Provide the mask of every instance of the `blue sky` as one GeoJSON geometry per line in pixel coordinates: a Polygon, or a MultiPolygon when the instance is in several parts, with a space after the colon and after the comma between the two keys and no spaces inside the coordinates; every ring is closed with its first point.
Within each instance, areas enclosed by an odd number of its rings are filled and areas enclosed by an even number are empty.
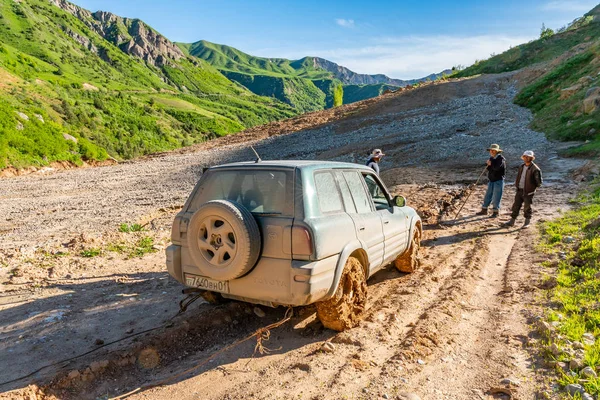
{"type": "Polygon", "coordinates": [[[193,42],[202,39],[235,47],[252,55],[296,59],[305,56],[319,56],[338,63],[360,73],[383,73],[394,78],[404,79],[421,77],[457,65],[470,65],[477,59],[481,59],[537,37],[543,24],[554,29],[564,25],[593,8],[600,0],[572,0],[436,1],[361,1],[347,0],[341,1],[305,0],[301,2],[259,0],[198,1],[186,0],[73,0],[79,5],[92,11],[103,10],[123,16],[142,19],[172,41],[193,42]]]}

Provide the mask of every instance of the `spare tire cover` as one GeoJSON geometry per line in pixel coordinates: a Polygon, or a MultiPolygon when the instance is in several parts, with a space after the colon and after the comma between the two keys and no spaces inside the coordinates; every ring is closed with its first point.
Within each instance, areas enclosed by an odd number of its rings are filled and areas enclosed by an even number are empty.
{"type": "Polygon", "coordinates": [[[241,205],[235,202],[223,200],[213,200],[204,204],[195,212],[190,220],[187,232],[187,242],[191,258],[204,275],[210,278],[223,281],[235,279],[245,274],[253,268],[257,261],[261,250],[261,237],[258,225],[252,214],[241,205]]]}

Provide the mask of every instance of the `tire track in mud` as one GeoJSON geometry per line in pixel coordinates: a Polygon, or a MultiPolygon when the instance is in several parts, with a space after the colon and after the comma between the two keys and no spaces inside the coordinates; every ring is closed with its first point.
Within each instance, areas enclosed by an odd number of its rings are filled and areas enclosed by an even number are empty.
{"type": "MultiPolygon", "coordinates": [[[[230,377],[230,383],[225,391],[211,385],[211,377],[207,374],[200,389],[190,382],[185,383],[197,390],[196,394],[204,398],[246,398],[249,394],[261,398],[274,398],[302,396],[314,396],[311,398],[339,398],[340,393],[357,393],[385,371],[385,366],[397,353],[399,342],[406,334],[418,330],[419,321],[438,307],[440,297],[455,300],[450,294],[459,288],[468,275],[467,271],[472,264],[471,260],[479,258],[481,239],[471,242],[470,251],[460,253],[450,249],[435,250],[432,262],[427,262],[417,274],[398,278],[399,274],[393,271],[382,271],[375,276],[381,281],[370,285],[369,308],[365,320],[359,327],[347,332],[337,334],[329,339],[336,347],[336,358],[332,364],[326,354],[319,350],[323,337],[317,343],[305,345],[301,351],[255,364],[253,370],[243,376],[230,377]],[[277,387],[270,387],[268,393],[255,384],[260,381],[277,382],[277,387]],[[313,389],[307,388],[300,379],[308,373],[311,379],[316,379],[313,389]],[[322,388],[336,388],[332,396],[323,395],[322,388]],[[231,390],[232,387],[245,388],[242,390],[231,390]],[[398,302],[403,297],[409,301],[398,302]],[[438,260],[446,260],[437,266],[438,260]],[[385,276],[379,277],[382,272],[385,276]]],[[[175,391],[171,395],[187,397],[183,393],[175,391]]]]}
{"type": "MultiPolygon", "coordinates": [[[[253,317],[252,306],[239,303],[231,303],[223,306],[215,307],[203,305],[191,311],[191,315],[185,314],[174,320],[175,326],[170,326],[157,332],[137,338],[125,349],[100,351],[93,356],[69,365],[69,370],[57,374],[56,378],[43,390],[48,396],[55,395],[62,398],[92,398],[103,393],[110,393],[114,386],[131,388],[148,381],[153,381],[181,369],[177,364],[186,359],[192,364],[198,355],[203,357],[250,333],[265,323],[274,321],[281,317],[281,310],[269,310],[264,322],[253,317]],[[160,361],[158,368],[145,369],[140,366],[140,356],[149,352],[155,354],[160,361]]],[[[391,267],[380,272],[371,279],[369,307],[367,318],[378,311],[379,307],[384,306],[388,290],[408,298],[421,279],[429,274],[422,269],[415,274],[404,276],[391,267]]],[[[313,322],[314,316],[295,319],[306,328],[288,331],[284,334],[297,338],[300,332],[305,336],[317,334],[320,340],[331,338],[334,333],[329,331],[324,332],[320,324],[313,322]]],[[[446,202],[450,204],[459,198],[454,191],[446,202]]],[[[308,306],[302,313],[311,315],[313,309],[308,306]]],[[[442,210],[435,203],[428,207],[433,210],[442,210]]],[[[246,358],[253,351],[240,351],[246,358]]],[[[199,374],[213,366],[198,370],[199,374]]],[[[304,341],[310,344],[314,339],[304,341]]],[[[427,266],[428,271],[434,268],[427,266]]]]}
{"type": "MultiPolygon", "coordinates": [[[[325,330],[315,320],[314,307],[298,308],[292,323],[273,331],[268,345],[273,352],[253,358],[254,344],[250,342],[216,358],[214,362],[169,385],[148,390],[131,398],[205,398],[209,399],[284,398],[298,397],[319,399],[370,398],[385,393],[391,396],[404,390],[415,391],[426,398],[444,398],[431,390],[432,386],[445,388],[444,378],[454,378],[456,399],[478,398],[470,392],[471,387],[480,390],[497,378],[486,372],[488,365],[476,358],[495,346],[486,340],[476,346],[461,348],[494,330],[493,340],[501,340],[503,317],[495,307],[504,301],[509,287],[507,266],[510,262],[517,234],[503,230],[501,235],[495,235],[488,229],[477,230],[487,224],[487,219],[476,222],[467,231],[462,224],[453,225],[435,224],[425,225],[421,268],[411,275],[402,275],[391,266],[377,273],[369,282],[369,306],[364,320],[357,328],[340,333],[325,330]],[[481,370],[464,378],[466,362],[479,366],[481,370]],[[334,343],[334,353],[323,352],[320,348],[325,340],[334,343]],[[496,244],[496,240],[509,240],[510,246],[496,244]],[[495,252],[498,247],[503,249],[500,255],[495,252]],[[482,325],[488,329],[480,332],[482,325]]],[[[181,322],[157,335],[143,338],[130,349],[106,357],[110,365],[94,375],[92,380],[71,382],[62,375],[45,388],[48,398],[93,398],[124,393],[146,382],[154,382],[176,374],[204,360],[209,355],[283,316],[283,310],[267,310],[267,318],[257,319],[249,304],[230,303],[219,307],[202,305],[181,318],[181,322]],[[144,369],[139,361],[141,352],[149,348],[155,350],[161,361],[156,367],[144,369]]],[[[495,368],[507,359],[490,353],[495,368]]],[[[426,205],[439,210],[437,197],[426,205]]],[[[451,201],[456,204],[460,196],[451,201]]]]}

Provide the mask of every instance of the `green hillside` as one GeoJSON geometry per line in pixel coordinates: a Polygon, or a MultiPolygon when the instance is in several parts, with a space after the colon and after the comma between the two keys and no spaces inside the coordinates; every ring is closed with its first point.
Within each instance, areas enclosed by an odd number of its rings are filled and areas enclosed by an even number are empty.
{"type": "Polygon", "coordinates": [[[213,43],[203,40],[190,44],[177,43],[180,47],[189,54],[202,59],[208,62],[213,66],[221,70],[225,70],[254,75],[266,75],[284,77],[300,77],[310,79],[318,79],[331,78],[332,74],[326,70],[312,68],[309,56],[297,61],[279,58],[263,58],[250,55],[232,47],[213,43]]]}
{"type": "Polygon", "coordinates": [[[561,62],[553,62],[547,72],[519,92],[515,100],[517,104],[530,108],[534,114],[532,128],[545,132],[550,138],[561,140],[579,140],[588,142],[570,152],[575,153],[583,153],[589,155],[600,154],[600,6],[598,6],[557,33],[546,35],[537,40],[518,46],[487,60],[479,62],[460,72],[456,76],[468,76],[484,73],[496,73],[518,69],[542,62],[556,61],[558,56],[561,62]]]}
{"type": "Polygon", "coordinates": [[[216,68],[231,80],[240,84],[256,94],[262,96],[272,97],[290,105],[300,112],[306,112],[319,110],[334,106],[334,91],[341,89],[341,82],[333,78],[333,73],[320,69],[314,68],[309,57],[295,61],[278,58],[265,58],[252,56],[232,47],[213,43],[202,40],[191,44],[177,43],[185,53],[206,61],[216,68]]]}
{"type": "Polygon", "coordinates": [[[455,74],[456,77],[465,77],[485,73],[498,73],[515,70],[541,62],[549,61],[563,54],[574,47],[587,42],[597,39],[600,31],[597,21],[594,16],[600,14],[600,6],[598,6],[578,20],[575,20],[570,26],[565,28],[560,32],[514,47],[503,53],[494,56],[486,60],[478,61],[471,66],[455,74]]]}
{"type": "Polygon", "coordinates": [[[86,160],[101,160],[109,156],[119,159],[185,146],[275,120],[293,116],[300,111],[275,99],[257,96],[232,82],[207,62],[189,56],[173,54],[177,47],[164,49],[168,41],[139,20],[128,20],[106,13],[95,15],[62,0],[53,0],[58,6],[43,0],[14,1],[0,0],[0,168],[11,166],[43,165],[53,161],[66,160],[76,163],[86,160]],[[132,46],[135,35],[145,41],[145,48],[132,46]],[[95,28],[101,25],[106,36],[101,36],[95,28]]]}

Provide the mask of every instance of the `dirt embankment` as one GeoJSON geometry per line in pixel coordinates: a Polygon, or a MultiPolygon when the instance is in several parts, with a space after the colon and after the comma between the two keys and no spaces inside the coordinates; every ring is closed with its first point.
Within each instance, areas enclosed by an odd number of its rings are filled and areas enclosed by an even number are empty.
{"type": "MultiPolygon", "coordinates": [[[[527,350],[528,322],[534,311],[522,305],[533,303],[541,266],[531,248],[535,230],[499,229],[497,221],[472,216],[479,206],[484,187],[477,187],[456,224],[439,224],[453,215],[466,183],[474,182],[482,169],[489,143],[501,143],[509,163],[508,181],[513,179],[519,156],[524,149],[535,149],[547,183],[536,199],[537,219],[553,217],[576,187],[566,173],[579,162],[557,158],[554,145],[527,127],[532,115],[511,103],[516,84],[512,74],[430,86],[413,91],[388,94],[351,113],[341,110],[342,118],[286,135],[258,133],[238,143],[215,142],[196,149],[106,167],[59,171],[0,180],[0,279],[3,285],[0,300],[0,358],[16,361],[0,364],[1,390],[17,389],[5,397],[37,392],[40,398],[94,398],[121,394],[144,384],[170,379],[168,386],[144,391],[139,397],[150,398],[359,398],[400,398],[402,392],[416,393],[424,399],[482,399],[507,376],[521,381],[520,386],[510,388],[521,398],[532,398],[540,375],[534,374],[527,350]],[[252,358],[254,344],[251,340],[221,354],[191,373],[178,375],[260,327],[283,318],[284,309],[255,311],[253,306],[235,303],[215,307],[198,300],[186,313],[171,319],[177,312],[182,288],[165,273],[163,250],[169,239],[170,223],[206,165],[254,158],[247,144],[252,143],[264,159],[293,158],[318,158],[362,162],[370,148],[381,147],[386,153],[381,177],[395,193],[403,193],[424,218],[423,266],[416,274],[403,275],[390,268],[377,274],[369,280],[367,319],[350,332],[338,334],[324,329],[317,321],[311,307],[296,310],[292,321],[271,332],[270,341],[263,343],[273,351],[252,358]],[[44,369],[24,379],[18,379],[40,367],[91,351],[88,355],[44,369]],[[121,224],[144,226],[142,231],[119,232],[121,224]],[[334,345],[322,351],[324,341],[334,345]],[[36,382],[40,388],[24,388],[36,382]]],[[[503,209],[509,206],[512,188],[508,187],[503,209]]]]}

